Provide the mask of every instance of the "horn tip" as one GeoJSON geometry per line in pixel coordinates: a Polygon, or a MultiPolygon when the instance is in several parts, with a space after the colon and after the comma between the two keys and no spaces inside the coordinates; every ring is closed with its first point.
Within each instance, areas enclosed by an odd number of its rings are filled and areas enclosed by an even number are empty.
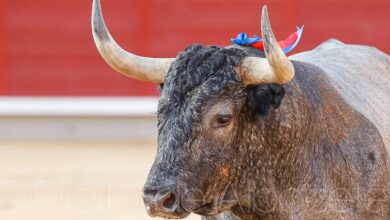
{"type": "MultiPolygon", "coordinates": [[[[263,8],[261,18],[261,23],[260,21],[261,27],[261,31],[263,35],[266,32],[270,32],[266,30],[269,29],[271,29],[270,24],[268,12],[267,5],[264,5],[263,8]]],[[[271,31],[272,33],[272,30],[271,31]]]]}
{"type": "Polygon", "coordinates": [[[265,14],[268,14],[267,5],[263,5],[262,12],[263,16],[265,14]]]}

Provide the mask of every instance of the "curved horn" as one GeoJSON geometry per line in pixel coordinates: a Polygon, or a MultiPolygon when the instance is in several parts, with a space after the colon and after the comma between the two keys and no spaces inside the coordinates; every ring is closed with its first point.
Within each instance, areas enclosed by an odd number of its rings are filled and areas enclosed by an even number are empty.
{"type": "Polygon", "coordinates": [[[295,73],[294,66],[284,53],[276,40],[271,27],[269,20],[267,8],[268,7],[264,6],[262,11],[261,28],[262,36],[266,58],[250,57],[244,59],[241,66],[237,69],[240,76],[242,82],[247,85],[251,84],[270,83],[284,84],[287,83],[293,79],[295,73]]]}
{"type": "Polygon", "coordinates": [[[135,79],[158,83],[163,83],[165,79],[165,76],[170,66],[174,59],[166,58],[151,58],[138,56],[126,51],[119,46],[111,36],[105,24],[102,13],[101,8],[100,0],[93,0],[92,13],[92,26],[94,41],[101,55],[104,59],[112,68],[125,75],[135,79]]]}

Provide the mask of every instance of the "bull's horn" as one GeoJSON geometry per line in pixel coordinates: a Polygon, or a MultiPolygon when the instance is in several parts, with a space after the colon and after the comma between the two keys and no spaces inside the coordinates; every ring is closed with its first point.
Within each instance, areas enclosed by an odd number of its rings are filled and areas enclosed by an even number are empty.
{"type": "Polygon", "coordinates": [[[92,26],[94,41],[101,55],[104,59],[112,68],[125,75],[140,80],[158,83],[163,83],[165,79],[165,76],[173,60],[169,58],[151,58],[138,56],[126,51],[119,46],[111,36],[105,24],[102,13],[101,8],[100,0],[93,0],[92,13],[92,26]]]}
{"type": "Polygon", "coordinates": [[[283,84],[287,83],[293,79],[295,73],[294,66],[284,53],[276,40],[271,27],[269,20],[267,8],[265,5],[262,10],[261,27],[262,36],[266,58],[267,59],[255,57],[248,57],[244,59],[241,65],[238,69],[239,74],[242,82],[247,85],[254,85],[262,83],[272,83],[283,84]]]}

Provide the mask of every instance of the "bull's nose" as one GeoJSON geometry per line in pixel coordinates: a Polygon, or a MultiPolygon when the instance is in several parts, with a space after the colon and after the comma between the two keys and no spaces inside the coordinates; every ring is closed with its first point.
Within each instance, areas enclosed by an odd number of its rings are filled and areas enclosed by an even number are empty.
{"type": "Polygon", "coordinates": [[[172,214],[176,212],[177,212],[178,206],[178,200],[176,192],[175,192],[171,190],[163,190],[159,191],[155,190],[149,190],[145,189],[143,197],[144,201],[148,214],[152,216],[156,216],[160,214],[161,213],[168,214],[172,214]]]}

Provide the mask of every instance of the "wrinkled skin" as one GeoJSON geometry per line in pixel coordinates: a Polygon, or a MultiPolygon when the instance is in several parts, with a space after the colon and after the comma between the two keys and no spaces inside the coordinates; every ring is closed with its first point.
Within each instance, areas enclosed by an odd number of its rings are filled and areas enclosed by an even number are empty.
{"type": "Polygon", "coordinates": [[[194,212],[209,220],[236,219],[390,219],[389,161],[384,142],[376,126],[344,101],[322,69],[308,63],[293,61],[297,77],[291,82],[282,86],[272,85],[244,86],[234,72],[234,68],[226,65],[239,65],[240,60],[249,54],[263,56],[247,48],[227,49],[192,47],[180,55],[176,63],[172,65],[166,81],[162,88],[158,112],[158,151],[143,191],[159,191],[167,188],[176,190],[179,201],[179,208],[173,213],[167,214],[156,212],[150,214],[168,218],[183,218],[194,212]]]}

